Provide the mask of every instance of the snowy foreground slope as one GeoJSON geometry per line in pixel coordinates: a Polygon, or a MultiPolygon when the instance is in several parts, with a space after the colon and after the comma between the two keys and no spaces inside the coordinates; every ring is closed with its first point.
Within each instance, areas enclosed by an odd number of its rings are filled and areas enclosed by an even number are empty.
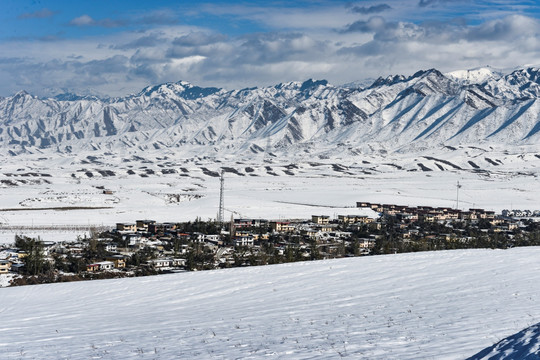
{"type": "Polygon", "coordinates": [[[379,256],[189,273],[182,273],[153,277],[8,288],[0,289],[0,354],[2,359],[123,359],[134,358],[157,359],[205,359],[264,358],[324,359],[341,357],[369,359],[464,359],[540,320],[540,248],[516,248],[508,250],[464,250],[379,256]]]}

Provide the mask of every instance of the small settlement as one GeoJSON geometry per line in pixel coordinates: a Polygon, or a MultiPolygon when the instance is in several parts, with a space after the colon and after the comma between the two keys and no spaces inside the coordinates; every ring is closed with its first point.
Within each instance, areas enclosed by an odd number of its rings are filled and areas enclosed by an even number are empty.
{"type": "Polygon", "coordinates": [[[152,220],[138,220],[133,223],[117,223],[115,229],[71,242],[39,242],[23,237],[18,238],[14,246],[0,248],[0,274],[11,272],[35,276],[48,272],[54,280],[61,274],[81,275],[85,278],[94,278],[101,273],[115,273],[119,276],[130,276],[151,274],[166,271],[203,270],[239,266],[260,265],[307,260],[414,251],[482,247],[506,248],[515,246],[540,245],[540,222],[534,221],[540,218],[540,211],[505,210],[501,214],[481,209],[460,210],[444,207],[419,206],[415,207],[364,202],[357,202],[357,208],[374,210],[361,212],[374,215],[339,215],[333,218],[327,215],[314,215],[309,219],[273,220],[240,218],[224,224],[213,221],[197,221],[184,223],[162,223],[152,220]]]}

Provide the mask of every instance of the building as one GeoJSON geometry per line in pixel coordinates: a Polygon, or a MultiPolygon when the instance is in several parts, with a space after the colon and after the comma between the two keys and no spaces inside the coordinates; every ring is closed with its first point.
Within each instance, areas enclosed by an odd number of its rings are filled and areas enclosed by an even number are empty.
{"type": "Polygon", "coordinates": [[[113,270],[114,268],[114,262],[110,261],[102,261],[104,262],[99,262],[87,265],[87,271],[91,272],[102,271],[113,270]]]}
{"type": "Polygon", "coordinates": [[[177,229],[176,228],[176,223],[155,223],[151,224],[148,224],[148,231],[152,234],[163,233],[168,232],[172,232],[177,229]]]}
{"type": "Polygon", "coordinates": [[[116,252],[118,248],[117,244],[113,243],[107,243],[105,246],[105,250],[108,252],[116,252]]]}
{"type": "Polygon", "coordinates": [[[251,219],[234,219],[234,227],[236,228],[240,228],[249,227],[253,226],[253,220],[251,219]]]}
{"type": "Polygon", "coordinates": [[[142,231],[148,231],[149,225],[152,225],[156,223],[156,221],[152,220],[136,220],[136,228],[142,231]]]}
{"type": "Polygon", "coordinates": [[[118,231],[131,232],[136,232],[137,230],[137,225],[134,223],[118,223],[116,224],[116,228],[118,231]]]}
{"type": "Polygon", "coordinates": [[[156,269],[158,269],[170,267],[173,265],[173,260],[171,259],[154,259],[152,260],[148,260],[146,263],[147,265],[156,269]]]}
{"type": "Polygon", "coordinates": [[[117,268],[125,268],[126,264],[125,261],[125,257],[122,255],[113,255],[108,257],[107,256],[106,260],[114,263],[114,267],[117,268]]]}
{"type": "Polygon", "coordinates": [[[8,273],[11,267],[11,262],[7,260],[0,260],[0,274],[7,273],[8,273]]]}
{"type": "Polygon", "coordinates": [[[312,222],[316,224],[329,224],[330,220],[330,217],[325,215],[312,215],[312,222]]]}
{"type": "Polygon", "coordinates": [[[338,215],[338,221],[341,223],[347,224],[364,223],[370,223],[374,221],[375,220],[364,215],[338,215]]]}
{"type": "Polygon", "coordinates": [[[293,232],[296,228],[290,224],[290,222],[275,221],[271,221],[270,224],[271,229],[275,232],[293,232]]]}
{"type": "Polygon", "coordinates": [[[253,236],[249,235],[245,235],[247,236],[236,236],[233,241],[235,247],[236,246],[246,246],[251,247],[254,245],[254,241],[253,236]]]}

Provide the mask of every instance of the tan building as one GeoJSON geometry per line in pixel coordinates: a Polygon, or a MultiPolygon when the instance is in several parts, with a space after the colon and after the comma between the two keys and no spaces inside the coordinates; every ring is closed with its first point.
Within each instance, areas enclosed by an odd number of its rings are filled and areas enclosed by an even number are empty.
{"type": "Polygon", "coordinates": [[[125,268],[126,264],[125,261],[124,256],[120,255],[114,255],[106,258],[106,260],[114,263],[114,267],[117,268],[125,268]]]}
{"type": "Polygon", "coordinates": [[[289,222],[274,221],[270,222],[270,226],[274,232],[293,232],[295,229],[295,227],[291,225],[290,224],[289,222]]]}
{"type": "Polygon", "coordinates": [[[329,224],[330,220],[330,217],[325,215],[312,215],[312,222],[316,224],[329,224]]]}
{"type": "Polygon", "coordinates": [[[117,223],[116,226],[117,230],[119,231],[136,232],[137,230],[137,225],[134,223],[117,223]]]}
{"type": "Polygon", "coordinates": [[[0,274],[8,273],[11,266],[11,262],[7,260],[0,260],[0,274]]]}
{"type": "Polygon", "coordinates": [[[362,223],[370,223],[374,221],[374,219],[368,217],[363,215],[339,215],[337,220],[341,223],[349,224],[362,223]]]}

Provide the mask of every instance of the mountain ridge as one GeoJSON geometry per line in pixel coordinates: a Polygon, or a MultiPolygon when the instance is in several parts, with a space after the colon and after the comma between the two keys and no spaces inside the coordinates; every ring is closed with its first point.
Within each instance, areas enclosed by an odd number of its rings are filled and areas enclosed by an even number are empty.
{"type": "Polygon", "coordinates": [[[409,151],[420,148],[482,143],[517,145],[538,144],[540,127],[540,70],[536,68],[519,69],[505,75],[483,68],[473,73],[444,74],[435,69],[421,70],[410,76],[396,75],[377,79],[366,88],[334,86],[324,79],[282,83],[269,87],[228,90],[216,87],[200,87],[185,81],[172,82],[145,87],[139,93],[117,98],[102,99],[91,95],[61,94],[43,100],[24,91],[0,99],[0,152],[15,154],[39,151],[69,152],[81,149],[107,149],[178,147],[205,147],[207,152],[225,154],[254,154],[265,152],[303,151],[309,153],[322,148],[332,149],[341,143],[354,148],[356,153],[369,152],[374,148],[386,151],[409,151]]]}

